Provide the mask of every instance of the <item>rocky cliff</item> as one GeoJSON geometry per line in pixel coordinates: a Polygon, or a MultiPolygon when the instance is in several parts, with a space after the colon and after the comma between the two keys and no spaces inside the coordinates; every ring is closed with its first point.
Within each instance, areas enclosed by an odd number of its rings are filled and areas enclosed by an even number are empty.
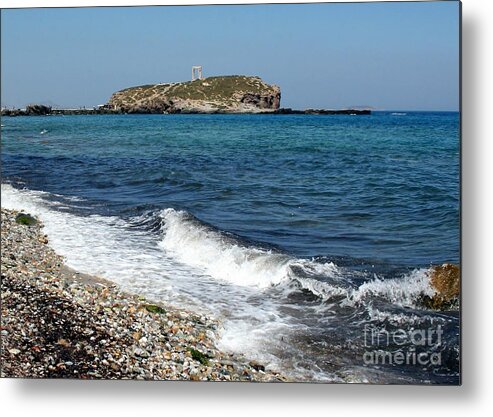
{"type": "Polygon", "coordinates": [[[273,112],[280,108],[281,91],[279,87],[267,84],[258,77],[240,76],[224,76],[210,77],[199,80],[177,83],[167,83],[134,87],[128,88],[114,93],[108,102],[108,106],[118,111],[126,113],[248,113],[273,112]]]}

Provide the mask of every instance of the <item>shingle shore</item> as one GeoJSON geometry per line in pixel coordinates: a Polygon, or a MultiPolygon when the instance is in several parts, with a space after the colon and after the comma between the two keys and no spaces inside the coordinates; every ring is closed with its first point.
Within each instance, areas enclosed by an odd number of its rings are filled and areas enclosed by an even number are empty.
{"type": "Polygon", "coordinates": [[[64,265],[63,259],[50,248],[40,222],[30,226],[16,223],[18,212],[1,208],[1,377],[53,378],[181,380],[208,381],[286,381],[285,377],[265,369],[263,365],[243,358],[222,353],[214,346],[218,323],[210,317],[149,302],[141,297],[123,292],[114,284],[99,278],[77,273],[64,265]]]}

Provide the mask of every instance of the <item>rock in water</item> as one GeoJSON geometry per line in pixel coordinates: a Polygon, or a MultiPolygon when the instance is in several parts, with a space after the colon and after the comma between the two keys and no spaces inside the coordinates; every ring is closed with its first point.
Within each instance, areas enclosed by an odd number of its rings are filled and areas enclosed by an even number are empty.
{"type": "Polygon", "coordinates": [[[28,115],[46,115],[51,114],[52,109],[51,107],[40,104],[32,104],[27,106],[26,105],[25,113],[28,115]]]}
{"type": "Polygon", "coordinates": [[[443,265],[433,267],[430,272],[430,283],[436,292],[433,297],[424,297],[423,303],[426,307],[438,310],[448,310],[457,306],[459,302],[460,292],[460,270],[457,265],[449,264],[443,264],[443,265]]]}
{"type": "Polygon", "coordinates": [[[187,82],[147,85],[129,88],[114,93],[108,102],[108,106],[123,113],[248,113],[273,112],[280,108],[281,91],[278,86],[267,84],[258,77],[232,75],[212,77],[187,82]]]}
{"type": "Polygon", "coordinates": [[[444,264],[441,266],[436,266],[433,270],[431,278],[431,283],[432,285],[442,297],[449,299],[455,298],[459,297],[460,291],[460,271],[458,266],[450,264],[444,264]]]}

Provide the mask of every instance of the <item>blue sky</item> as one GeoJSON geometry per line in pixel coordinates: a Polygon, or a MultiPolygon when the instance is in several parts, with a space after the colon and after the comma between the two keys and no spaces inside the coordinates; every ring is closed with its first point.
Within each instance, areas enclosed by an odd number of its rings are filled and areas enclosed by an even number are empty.
{"type": "Polygon", "coordinates": [[[192,65],[203,65],[205,76],[235,74],[256,75],[282,88],[282,107],[305,108],[340,108],[354,106],[370,106],[377,109],[414,110],[459,110],[459,3],[454,1],[436,2],[205,6],[53,9],[22,9],[1,11],[1,105],[22,107],[29,103],[39,102],[66,107],[92,106],[106,102],[113,92],[134,85],[189,80],[192,65]]]}

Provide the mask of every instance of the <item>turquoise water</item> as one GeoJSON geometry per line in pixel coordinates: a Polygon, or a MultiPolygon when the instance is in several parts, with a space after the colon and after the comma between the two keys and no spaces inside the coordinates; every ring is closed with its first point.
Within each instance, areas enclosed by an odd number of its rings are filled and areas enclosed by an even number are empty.
{"type": "Polygon", "coordinates": [[[417,299],[428,291],[424,277],[430,265],[459,262],[459,113],[376,113],[370,116],[250,115],[178,115],[66,116],[2,118],[2,183],[11,184],[2,189],[10,202],[22,202],[52,221],[53,243],[71,265],[85,272],[102,274],[137,292],[183,306],[208,311],[224,320],[223,348],[257,357],[304,380],[458,383],[458,312],[434,313],[419,307],[417,299]],[[363,326],[369,323],[406,328],[444,325],[446,342],[440,348],[447,363],[433,370],[420,366],[370,366],[362,361],[363,326]],[[72,230],[63,230],[63,225],[71,224],[72,230]]]}

